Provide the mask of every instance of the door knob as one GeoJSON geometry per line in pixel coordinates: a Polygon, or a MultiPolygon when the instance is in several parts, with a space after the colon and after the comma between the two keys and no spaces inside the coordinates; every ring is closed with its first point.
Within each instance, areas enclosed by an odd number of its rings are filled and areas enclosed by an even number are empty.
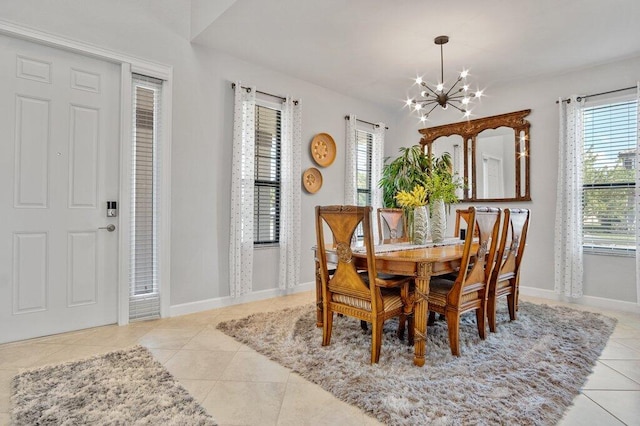
{"type": "Polygon", "coordinates": [[[109,232],[111,232],[115,231],[116,227],[115,225],[111,224],[110,224],[105,227],[100,227],[97,229],[105,229],[109,232]]]}

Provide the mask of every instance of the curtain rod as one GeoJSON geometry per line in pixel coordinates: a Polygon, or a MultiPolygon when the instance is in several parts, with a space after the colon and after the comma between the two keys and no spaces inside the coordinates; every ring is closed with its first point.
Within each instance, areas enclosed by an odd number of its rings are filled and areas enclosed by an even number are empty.
{"type": "MultiPolygon", "coordinates": [[[[378,127],[380,127],[380,125],[378,124],[363,120],[356,118],[356,122],[357,121],[371,125],[377,128],[378,127]]],[[[350,120],[350,116],[346,114],[345,119],[346,120],[350,120]]],[[[390,128],[387,126],[384,128],[388,130],[390,128]]]]}
{"type": "MultiPolygon", "coordinates": [[[[619,92],[628,90],[635,89],[638,87],[636,86],[633,86],[629,87],[623,88],[594,94],[579,96],[575,99],[579,102],[583,99],[586,99],[592,97],[619,92]]],[[[563,99],[562,102],[565,102],[570,103],[572,99],[568,98],[570,99],[563,99]]],[[[560,101],[556,100],[556,104],[560,103],[558,102],[560,101]]]]}
{"type": "MultiPolygon", "coordinates": [[[[288,98],[277,95],[257,90],[255,92],[261,94],[285,101],[288,98]]],[[[251,90],[252,89],[249,87],[241,86],[241,88],[245,89],[248,94],[251,90]]],[[[236,83],[231,83],[231,86],[234,90],[236,86],[236,83]]],[[[293,100],[294,105],[298,105],[299,101],[297,100],[293,100]]]]}

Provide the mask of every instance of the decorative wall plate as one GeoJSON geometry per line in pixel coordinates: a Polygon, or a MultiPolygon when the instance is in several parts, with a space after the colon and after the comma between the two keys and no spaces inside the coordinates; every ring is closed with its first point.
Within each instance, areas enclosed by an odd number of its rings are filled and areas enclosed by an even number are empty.
{"type": "Polygon", "coordinates": [[[322,173],[316,168],[312,167],[307,169],[303,172],[303,185],[308,192],[312,194],[316,192],[321,188],[323,182],[322,173]]]}
{"type": "Polygon", "coordinates": [[[320,133],[315,135],[311,142],[310,146],[311,154],[315,162],[322,167],[326,167],[332,164],[336,155],[336,145],[334,139],[328,133],[320,133]]]}

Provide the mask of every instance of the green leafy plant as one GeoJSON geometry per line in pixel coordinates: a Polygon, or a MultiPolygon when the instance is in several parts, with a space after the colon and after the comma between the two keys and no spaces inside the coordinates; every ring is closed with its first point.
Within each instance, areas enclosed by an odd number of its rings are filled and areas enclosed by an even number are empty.
{"type": "Polygon", "coordinates": [[[426,181],[430,167],[430,163],[426,155],[423,154],[421,145],[415,145],[411,147],[404,147],[400,148],[401,155],[383,167],[382,176],[379,182],[379,186],[383,191],[383,199],[385,207],[399,207],[394,196],[401,191],[411,192],[416,185],[425,186],[426,181]]]}
{"type": "Polygon", "coordinates": [[[452,162],[451,155],[446,152],[439,157],[429,157],[423,153],[423,149],[419,144],[414,146],[400,148],[401,155],[384,166],[379,184],[383,191],[383,199],[385,207],[404,207],[397,202],[396,195],[401,192],[410,193],[418,186],[424,187],[429,201],[441,199],[448,204],[457,202],[456,189],[461,188],[463,184],[452,174],[452,162]]]}
{"type": "Polygon", "coordinates": [[[461,182],[453,176],[451,172],[447,170],[441,170],[435,169],[428,178],[425,186],[431,202],[438,200],[443,200],[445,204],[452,204],[458,202],[458,198],[456,194],[456,190],[463,187],[462,186],[461,182]]]}

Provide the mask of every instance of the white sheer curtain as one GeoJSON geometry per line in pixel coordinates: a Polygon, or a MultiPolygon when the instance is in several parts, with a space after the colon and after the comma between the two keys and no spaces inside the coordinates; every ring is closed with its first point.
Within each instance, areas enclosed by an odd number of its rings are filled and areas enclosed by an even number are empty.
{"type": "Polygon", "coordinates": [[[345,148],[346,165],[344,183],[345,181],[344,194],[344,205],[357,205],[356,165],[356,141],[357,119],[352,113],[346,121],[345,148]]]}
{"type": "MultiPolygon", "coordinates": [[[[374,126],[373,135],[372,160],[372,173],[371,180],[372,200],[372,204],[374,211],[378,208],[383,206],[383,195],[382,190],[379,186],[378,183],[382,175],[384,152],[385,133],[386,125],[380,122],[374,126]]],[[[377,227],[377,214],[374,215],[373,224],[377,227]]]]}
{"type": "Polygon", "coordinates": [[[235,297],[252,292],[253,256],[253,231],[254,198],[255,116],[255,88],[243,88],[238,80],[235,84],[232,168],[230,246],[230,296],[235,297]]]}
{"type": "Polygon", "coordinates": [[[560,99],[559,104],[559,127],[558,178],[556,210],[554,251],[555,257],[555,292],[570,298],[578,298],[583,296],[583,262],[582,203],[582,161],[583,153],[582,120],[582,104],[576,100],[576,96],[571,96],[569,103],[560,99]]]}
{"type": "Polygon", "coordinates": [[[301,103],[287,98],[283,105],[282,113],[281,144],[281,194],[279,247],[280,251],[279,289],[293,288],[299,284],[300,254],[300,238],[301,232],[300,217],[301,193],[299,185],[301,153],[301,103]]]}

